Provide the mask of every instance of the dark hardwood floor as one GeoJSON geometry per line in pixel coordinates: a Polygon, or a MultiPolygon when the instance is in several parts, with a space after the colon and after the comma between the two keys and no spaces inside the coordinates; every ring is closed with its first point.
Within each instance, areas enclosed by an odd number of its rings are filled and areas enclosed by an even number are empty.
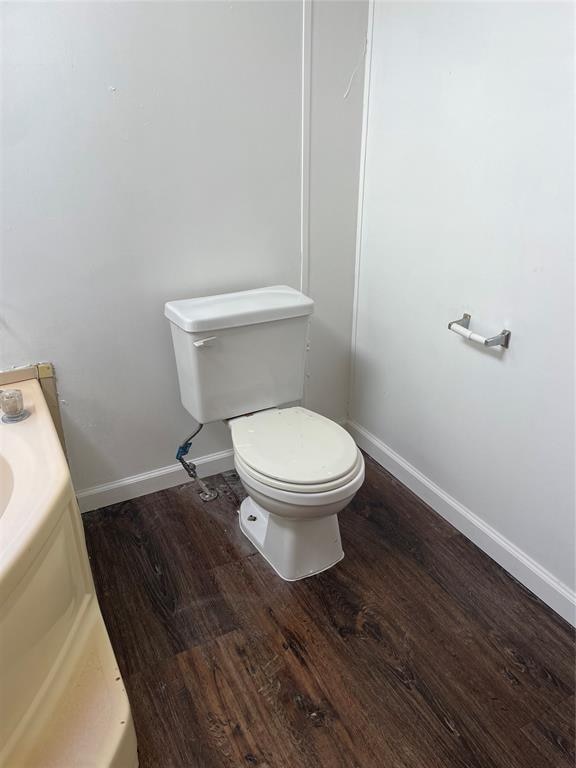
{"type": "Polygon", "coordinates": [[[192,485],[185,485],[86,514],[83,521],[100,603],[131,701],[142,768],[214,768],[244,766],[267,768],[566,768],[574,766],[574,636],[573,629],[373,461],[367,460],[367,481],[340,520],[345,559],[322,575],[294,583],[282,582],[240,533],[236,513],[244,492],[234,472],[211,478],[221,493],[217,501],[203,505],[192,485]]]}

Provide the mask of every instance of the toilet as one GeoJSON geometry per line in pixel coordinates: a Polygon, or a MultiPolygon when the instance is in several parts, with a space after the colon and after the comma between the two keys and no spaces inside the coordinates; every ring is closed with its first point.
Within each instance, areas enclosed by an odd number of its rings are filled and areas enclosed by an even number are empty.
{"type": "Polygon", "coordinates": [[[313,301],[300,292],[284,285],[166,303],[165,316],[170,319],[182,404],[200,424],[223,420],[227,422],[231,432],[235,468],[248,495],[241,505],[239,516],[241,531],[282,578],[291,582],[322,572],[343,559],[337,514],[350,503],[364,479],[364,460],[352,437],[338,424],[296,403],[302,399],[309,320],[313,310],[313,301]]]}

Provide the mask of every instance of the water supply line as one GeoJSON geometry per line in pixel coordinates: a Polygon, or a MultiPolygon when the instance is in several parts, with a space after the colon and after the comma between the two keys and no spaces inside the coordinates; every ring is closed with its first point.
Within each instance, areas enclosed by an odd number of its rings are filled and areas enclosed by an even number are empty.
{"type": "Polygon", "coordinates": [[[193,462],[185,460],[185,456],[189,453],[193,439],[202,429],[204,425],[200,423],[198,427],[179,447],[176,454],[176,458],[182,465],[187,474],[193,481],[197,482],[201,489],[199,496],[202,501],[206,502],[215,500],[218,496],[218,492],[214,489],[209,488],[198,476],[196,465],[193,462]]]}

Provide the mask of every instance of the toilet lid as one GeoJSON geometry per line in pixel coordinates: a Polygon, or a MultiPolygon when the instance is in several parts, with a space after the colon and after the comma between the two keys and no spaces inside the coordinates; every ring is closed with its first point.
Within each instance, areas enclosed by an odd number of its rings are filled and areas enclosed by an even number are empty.
{"type": "Polygon", "coordinates": [[[273,409],[234,419],[230,423],[234,449],[243,462],[262,475],[288,483],[301,484],[319,484],[328,482],[344,476],[354,468],[358,457],[358,449],[352,437],[338,424],[301,406],[282,409],[273,409]]]}

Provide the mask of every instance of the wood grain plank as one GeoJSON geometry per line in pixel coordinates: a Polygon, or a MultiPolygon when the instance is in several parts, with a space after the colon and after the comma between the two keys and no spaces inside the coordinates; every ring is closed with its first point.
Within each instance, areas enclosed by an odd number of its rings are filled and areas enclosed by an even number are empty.
{"type": "Polygon", "coordinates": [[[138,672],[125,679],[137,735],[140,768],[225,768],[225,764],[211,748],[197,720],[195,700],[201,692],[190,693],[182,677],[177,657],[173,656],[138,672]]]}
{"type": "MultiPolygon", "coordinates": [[[[396,524],[391,523],[375,504],[366,512],[360,499],[355,499],[341,521],[343,540],[349,547],[355,547],[355,561],[361,562],[362,554],[374,539],[375,530],[364,531],[358,524],[358,514],[369,520],[381,535],[377,538],[380,553],[396,559],[403,557],[402,563],[394,563],[395,573],[418,566],[438,584],[453,605],[459,607],[469,620],[474,632],[491,643],[495,651],[505,655],[506,673],[521,679],[525,685],[531,686],[534,694],[541,695],[543,708],[553,701],[559,701],[574,692],[574,629],[462,535],[457,533],[444,540],[440,537],[432,538],[427,531],[413,542],[415,531],[408,517],[402,513],[401,501],[397,501],[394,517],[396,524]],[[353,528],[348,537],[348,521],[353,528]],[[532,651],[538,647],[537,657],[532,651]]],[[[373,472],[369,477],[370,488],[374,481],[373,472]]],[[[422,504],[432,516],[439,516],[422,504]]]]}
{"type": "Polygon", "coordinates": [[[177,490],[167,500],[166,491],[111,507],[99,516],[93,515],[85,523],[89,551],[101,608],[123,675],[127,675],[188,648],[234,629],[236,625],[233,608],[218,588],[204,559],[203,551],[189,531],[190,515],[199,513],[181,506],[177,490]],[[166,510],[171,506],[170,499],[174,499],[177,512],[166,510]]]}
{"type": "Polygon", "coordinates": [[[572,768],[576,765],[575,742],[575,730],[576,710],[575,697],[571,696],[558,705],[548,710],[535,720],[523,728],[522,732],[526,737],[538,750],[541,754],[543,763],[556,766],[560,768],[572,768]]]}
{"type": "Polygon", "coordinates": [[[230,767],[245,764],[290,768],[295,765],[311,768],[320,765],[329,765],[335,768],[346,768],[358,765],[345,724],[341,722],[335,709],[311,676],[304,674],[289,654],[276,652],[265,637],[254,634],[234,633],[178,656],[183,677],[190,691],[205,691],[204,695],[197,702],[197,719],[203,723],[206,740],[230,767]]]}

